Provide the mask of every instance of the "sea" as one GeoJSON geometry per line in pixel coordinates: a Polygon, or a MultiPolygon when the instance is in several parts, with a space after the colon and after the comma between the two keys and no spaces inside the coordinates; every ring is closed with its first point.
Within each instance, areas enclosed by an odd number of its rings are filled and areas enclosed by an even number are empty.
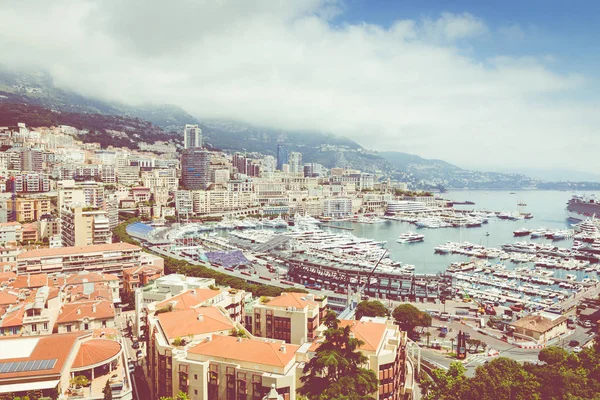
{"type": "MultiPolygon", "coordinates": [[[[565,212],[566,204],[574,193],[566,191],[525,190],[512,192],[506,191],[465,191],[444,192],[441,197],[455,201],[473,201],[475,205],[454,205],[457,209],[515,212],[519,211],[533,214],[533,219],[512,221],[490,218],[488,224],[473,228],[453,228],[421,229],[410,223],[388,220],[384,223],[368,224],[349,222],[337,222],[328,224],[352,229],[351,233],[358,237],[386,241],[385,248],[389,249],[390,257],[405,264],[414,264],[416,274],[434,274],[445,271],[452,262],[467,261],[469,257],[462,255],[441,255],[433,253],[435,247],[448,241],[457,242],[467,242],[498,248],[503,244],[519,241],[526,241],[547,243],[553,241],[546,239],[532,239],[528,237],[514,237],[513,231],[524,227],[531,230],[539,228],[558,229],[572,229],[573,220],[569,220],[565,212]],[[397,243],[396,240],[400,234],[411,231],[426,235],[424,241],[416,243],[397,243]],[[518,203],[523,203],[527,206],[518,207],[518,203]]],[[[576,274],[578,280],[585,278],[590,272],[557,270],[554,276],[562,279],[566,273],[576,274]]],[[[552,242],[558,247],[571,248],[572,239],[552,242]]],[[[508,261],[502,263],[510,270],[516,265],[508,261]]],[[[343,233],[348,231],[323,227],[332,232],[343,233]]],[[[501,261],[497,259],[489,261],[495,263],[501,261]]],[[[585,194],[595,193],[599,197],[599,192],[589,192],[585,194]]]]}

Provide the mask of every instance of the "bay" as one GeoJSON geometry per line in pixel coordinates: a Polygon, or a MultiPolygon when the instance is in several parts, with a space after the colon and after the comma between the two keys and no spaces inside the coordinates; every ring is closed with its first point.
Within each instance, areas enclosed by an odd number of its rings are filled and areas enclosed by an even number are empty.
{"type": "MultiPolygon", "coordinates": [[[[452,262],[469,260],[467,256],[459,255],[442,255],[434,254],[435,247],[448,241],[456,242],[467,241],[476,244],[499,248],[503,244],[519,241],[552,242],[545,239],[530,239],[526,237],[514,238],[513,230],[525,227],[530,230],[540,228],[559,229],[572,228],[573,221],[569,221],[564,210],[573,193],[564,191],[525,190],[512,192],[504,191],[456,191],[442,194],[444,198],[456,201],[474,201],[475,205],[460,205],[455,207],[460,209],[516,212],[518,208],[517,203],[524,203],[528,206],[521,207],[520,211],[533,213],[534,219],[513,221],[490,218],[489,223],[475,228],[453,228],[419,229],[413,224],[397,221],[388,221],[377,224],[365,224],[349,222],[337,222],[328,224],[353,229],[351,233],[358,237],[386,241],[385,247],[389,250],[391,258],[404,264],[411,264],[415,266],[415,274],[433,274],[444,271],[452,262]],[[415,231],[425,235],[425,242],[405,244],[395,242],[399,235],[409,231],[415,231]]],[[[554,242],[555,246],[571,248],[572,240],[554,242]]],[[[346,232],[333,228],[322,228],[337,233],[346,232]]],[[[583,278],[584,272],[578,272],[578,279],[583,278]]],[[[564,271],[554,275],[560,278],[564,271]]],[[[491,260],[492,264],[500,260],[491,260]]],[[[507,263],[507,267],[513,267],[507,263]]]]}

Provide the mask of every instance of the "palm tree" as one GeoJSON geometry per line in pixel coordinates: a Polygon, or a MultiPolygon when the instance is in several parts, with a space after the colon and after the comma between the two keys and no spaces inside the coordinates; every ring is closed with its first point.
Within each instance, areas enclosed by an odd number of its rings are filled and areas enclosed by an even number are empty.
{"type": "Polygon", "coordinates": [[[429,341],[430,343],[430,338],[432,334],[428,331],[425,334],[425,335],[427,339],[427,346],[428,348],[430,344],[429,341]]]}

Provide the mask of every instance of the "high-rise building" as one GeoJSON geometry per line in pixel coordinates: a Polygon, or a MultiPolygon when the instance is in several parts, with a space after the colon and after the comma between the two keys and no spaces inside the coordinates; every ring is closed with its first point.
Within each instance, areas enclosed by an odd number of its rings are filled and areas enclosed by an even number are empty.
{"type": "Polygon", "coordinates": [[[289,158],[289,152],[288,148],[284,145],[282,144],[278,144],[277,147],[277,170],[283,170],[283,166],[284,164],[288,164],[289,158]]]}
{"type": "Polygon", "coordinates": [[[199,148],[185,149],[181,157],[181,170],[182,184],[186,190],[204,190],[209,186],[211,177],[210,164],[210,152],[199,148]]]}
{"type": "Polygon", "coordinates": [[[303,153],[297,152],[290,152],[289,155],[288,159],[288,163],[290,166],[289,172],[294,173],[303,173],[302,154],[303,153]]]}
{"type": "Polygon", "coordinates": [[[202,131],[197,125],[186,125],[184,131],[184,149],[197,148],[201,148],[203,144],[202,131]]]}
{"type": "Polygon", "coordinates": [[[61,209],[61,229],[62,243],[64,247],[77,246],[84,246],[102,244],[107,244],[112,242],[112,235],[110,227],[110,222],[106,211],[93,207],[72,206],[61,209]]]}

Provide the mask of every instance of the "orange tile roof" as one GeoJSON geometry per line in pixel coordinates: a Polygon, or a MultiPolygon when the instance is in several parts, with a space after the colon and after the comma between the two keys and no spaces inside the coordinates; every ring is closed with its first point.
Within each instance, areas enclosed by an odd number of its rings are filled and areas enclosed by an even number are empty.
{"type": "Polygon", "coordinates": [[[97,282],[114,281],[119,280],[118,276],[111,274],[106,274],[98,273],[90,272],[92,273],[78,274],[71,274],[66,277],[66,285],[81,285],[84,283],[97,282]]]}
{"type": "Polygon", "coordinates": [[[40,274],[36,274],[32,275],[30,274],[17,276],[16,280],[11,284],[12,287],[17,288],[37,288],[49,285],[48,284],[48,276],[44,272],[40,274]]]}
{"type": "Polygon", "coordinates": [[[16,275],[17,276],[15,272],[10,271],[8,272],[0,272],[0,286],[3,282],[4,283],[8,284],[8,281],[11,279],[16,279],[16,275]]]}
{"type": "Polygon", "coordinates": [[[57,320],[57,324],[79,321],[86,317],[90,319],[105,319],[114,318],[115,312],[111,302],[106,300],[100,300],[96,301],[83,301],[64,304],[59,314],[57,320]],[[96,307],[96,312],[93,311],[94,304],[96,307]],[[80,310],[79,314],[76,312],[80,310]]]}
{"type": "Polygon", "coordinates": [[[4,328],[9,327],[15,327],[22,326],[23,322],[23,318],[25,313],[25,307],[24,309],[25,304],[20,304],[11,310],[7,311],[0,322],[0,327],[4,328]]]}
{"type": "Polygon", "coordinates": [[[81,344],[73,363],[72,368],[80,368],[89,366],[93,366],[112,359],[121,352],[121,344],[117,341],[105,339],[92,339],[81,344]]]}
{"type": "Polygon", "coordinates": [[[163,268],[157,266],[149,265],[142,265],[144,266],[140,266],[127,268],[123,270],[123,274],[131,275],[138,274],[151,275],[163,272],[163,268]]]}
{"type": "Polygon", "coordinates": [[[133,245],[126,243],[113,243],[107,244],[71,247],[63,247],[33,250],[22,253],[17,256],[17,260],[46,257],[58,257],[79,254],[95,253],[111,251],[138,250],[142,249],[138,246],[133,245]]]}
{"type": "Polygon", "coordinates": [[[211,359],[218,358],[247,362],[278,367],[285,367],[294,358],[299,346],[277,342],[268,342],[263,340],[238,338],[230,336],[213,335],[210,341],[204,341],[189,349],[188,353],[203,355],[211,359]],[[280,350],[281,345],[285,345],[285,353],[280,350]]]}
{"type": "Polygon", "coordinates": [[[371,322],[365,322],[353,320],[340,320],[340,327],[351,325],[351,332],[353,332],[356,338],[364,342],[360,349],[370,351],[376,351],[379,347],[385,335],[387,328],[386,324],[371,322]]]}
{"type": "Polygon", "coordinates": [[[285,307],[294,307],[303,309],[305,307],[311,305],[318,305],[317,301],[308,300],[307,294],[303,293],[287,292],[288,293],[283,293],[279,296],[270,299],[266,304],[266,306],[285,307]]]}
{"type": "Polygon", "coordinates": [[[1,292],[0,290],[0,305],[10,305],[16,303],[18,299],[18,293],[11,291],[6,290],[2,290],[1,292]]]}
{"type": "Polygon", "coordinates": [[[227,331],[235,328],[235,324],[230,321],[217,307],[200,307],[189,309],[180,310],[159,314],[157,317],[164,332],[168,339],[182,338],[191,334],[193,335],[213,333],[223,331],[227,331]],[[202,320],[199,320],[199,315],[202,315],[202,320]]]}
{"type": "MultiPolygon", "coordinates": [[[[28,357],[13,358],[0,360],[3,363],[7,362],[57,359],[55,366],[51,370],[3,373],[0,376],[3,380],[7,379],[32,376],[60,374],[65,366],[65,362],[72,350],[77,340],[85,334],[79,333],[57,334],[46,336],[42,336],[34,337],[39,339],[32,352],[28,357]]],[[[5,338],[0,338],[0,344],[4,341],[14,341],[15,345],[18,346],[18,341],[22,339],[31,341],[32,337],[7,337],[5,338]]]]}
{"type": "Polygon", "coordinates": [[[204,289],[192,289],[181,293],[168,299],[164,300],[156,305],[156,309],[159,309],[169,305],[169,304],[173,304],[173,310],[188,309],[199,305],[221,294],[220,290],[204,289]]]}

